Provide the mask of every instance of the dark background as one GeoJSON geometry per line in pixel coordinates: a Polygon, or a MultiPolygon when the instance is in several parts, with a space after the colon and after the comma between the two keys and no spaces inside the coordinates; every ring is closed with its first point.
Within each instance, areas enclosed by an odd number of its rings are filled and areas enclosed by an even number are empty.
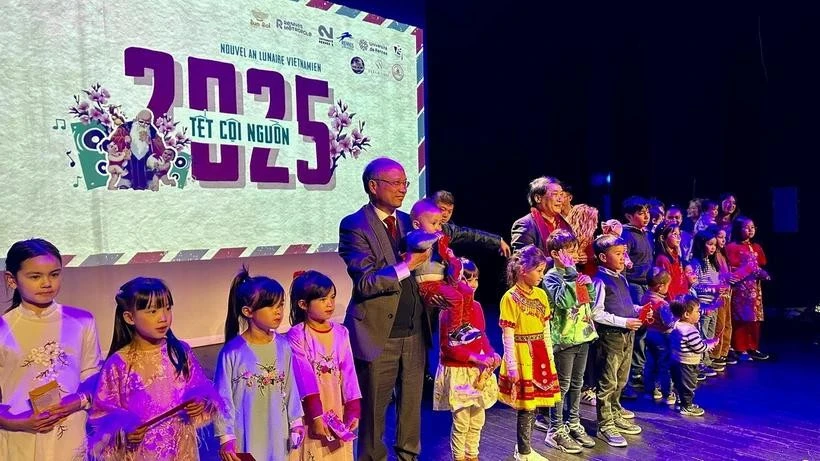
{"type": "MultiPolygon", "coordinates": [[[[428,192],[444,188],[456,194],[455,222],[502,234],[508,242],[511,222],[529,212],[525,197],[529,180],[541,175],[556,176],[573,187],[576,203],[588,203],[599,208],[602,218],[621,217],[620,202],[628,195],[641,194],[684,206],[692,196],[715,198],[722,192],[735,192],[741,212],[753,218],[774,279],[763,290],[767,307],[813,306],[820,298],[814,276],[818,219],[811,206],[817,201],[815,169],[820,102],[818,52],[820,41],[820,6],[805,2],[717,2],[672,6],[643,1],[617,5],[591,2],[496,2],[486,5],[464,2],[341,0],[344,4],[425,28],[428,192]],[[773,188],[796,187],[798,204],[774,200],[773,188]],[[592,177],[610,174],[611,184],[594,185],[592,177]],[[775,229],[775,212],[782,222],[796,221],[785,229],[775,229]]],[[[502,258],[461,248],[461,253],[474,258],[482,268],[482,296],[485,305],[495,303],[504,289],[502,258]]]]}

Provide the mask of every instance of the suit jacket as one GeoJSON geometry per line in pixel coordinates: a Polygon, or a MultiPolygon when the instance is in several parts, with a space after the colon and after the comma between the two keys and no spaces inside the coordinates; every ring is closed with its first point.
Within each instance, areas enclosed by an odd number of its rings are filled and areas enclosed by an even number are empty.
{"type": "MultiPolygon", "coordinates": [[[[354,357],[361,360],[372,361],[378,358],[391,331],[401,292],[402,287],[395,270],[392,266],[399,262],[392,248],[385,225],[380,221],[372,206],[368,204],[352,214],[342,219],[339,229],[339,253],[346,265],[348,273],[353,282],[353,291],[343,324],[349,329],[351,346],[354,357]]],[[[396,213],[399,235],[403,238],[412,227],[410,215],[397,210],[396,213]]],[[[422,313],[422,323],[426,341],[430,344],[430,319],[425,309],[422,313]]],[[[415,280],[411,275],[410,283],[414,290],[419,290],[415,280]]]]}
{"type": "MultiPolygon", "coordinates": [[[[537,225],[534,221],[531,213],[528,214],[517,220],[513,224],[511,231],[511,247],[513,251],[519,250],[528,245],[532,244],[541,250],[549,260],[549,254],[546,248],[546,241],[542,239],[537,229],[537,225]]],[[[571,228],[561,215],[556,217],[556,229],[563,229],[572,232],[571,228]]]]}

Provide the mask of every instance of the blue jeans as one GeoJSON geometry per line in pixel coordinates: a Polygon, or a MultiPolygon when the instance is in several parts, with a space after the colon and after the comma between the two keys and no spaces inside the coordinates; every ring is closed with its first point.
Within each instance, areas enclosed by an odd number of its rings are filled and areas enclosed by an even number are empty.
{"type": "Polygon", "coordinates": [[[568,347],[561,350],[554,348],[554,356],[561,392],[563,399],[550,410],[550,422],[551,428],[556,429],[564,424],[564,406],[566,406],[569,413],[568,423],[572,426],[580,425],[580,400],[590,343],[582,344],[568,347]]]}
{"type": "Polygon", "coordinates": [[[646,361],[644,367],[644,386],[645,392],[649,393],[653,392],[656,382],[660,383],[660,388],[664,397],[669,395],[671,385],[670,366],[671,353],[669,343],[669,338],[667,334],[653,329],[648,331],[645,339],[646,353],[646,361]]]}
{"type": "MultiPolygon", "coordinates": [[[[717,315],[716,311],[711,313],[701,315],[700,320],[700,329],[703,339],[711,339],[715,337],[716,331],[717,315]]],[[[709,352],[704,352],[702,363],[707,366],[712,366],[712,361],[709,352]]]]}

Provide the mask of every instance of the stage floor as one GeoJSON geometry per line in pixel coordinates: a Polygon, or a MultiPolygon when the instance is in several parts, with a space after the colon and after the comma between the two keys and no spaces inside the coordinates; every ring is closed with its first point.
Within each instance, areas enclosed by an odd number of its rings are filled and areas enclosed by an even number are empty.
{"type": "MultiPolygon", "coordinates": [[[[820,348],[811,341],[789,337],[787,328],[777,341],[767,341],[767,351],[772,351],[772,359],[766,362],[744,362],[728,367],[727,371],[702,383],[696,392],[695,401],[707,411],[704,417],[683,417],[673,411],[671,407],[642,398],[634,401],[624,401],[624,406],[636,412],[636,422],[644,428],[641,435],[626,437],[630,445],[626,448],[613,448],[596,438],[597,446],[578,455],[568,455],[546,447],[540,432],[534,432],[534,448],[551,460],[642,460],[646,459],[695,460],[820,460],[820,399],[816,393],[820,379],[820,348]]],[[[487,420],[481,440],[481,460],[511,460],[515,442],[515,412],[500,403],[487,412],[487,420]]],[[[451,418],[449,412],[433,412],[428,394],[425,399],[422,417],[422,460],[449,460],[449,434],[451,418]]],[[[211,375],[219,346],[197,348],[195,352],[211,375]]],[[[208,430],[201,450],[202,460],[218,460],[218,446],[208,430]]],[[[582,404],[582,422],[590,434],[595,434],[595,408],[582,404]]],[[[394,433],[391,405],[388,420],[388,438],[394,433]]]]}

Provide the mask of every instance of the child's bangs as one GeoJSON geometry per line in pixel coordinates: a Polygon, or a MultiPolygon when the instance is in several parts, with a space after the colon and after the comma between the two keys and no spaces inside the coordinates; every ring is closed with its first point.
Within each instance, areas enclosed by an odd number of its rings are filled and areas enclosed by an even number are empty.
{"type": "Polygon", "coordinates": [[[161,309],[173,306],[173,300],[170,292],[165,286],[156,286],[145,290],[137,291],[134,304],[135,310],[143,310],[151,308],[161,309]]]}
{"type": "Polygon", "coordinates": [[[266,279],[258,283],[252,297],[253,301],[251,307],[250,305],[252,311],[277,305],[284,301],[284,290],[279,283],[271,279],[266,279]]]}

